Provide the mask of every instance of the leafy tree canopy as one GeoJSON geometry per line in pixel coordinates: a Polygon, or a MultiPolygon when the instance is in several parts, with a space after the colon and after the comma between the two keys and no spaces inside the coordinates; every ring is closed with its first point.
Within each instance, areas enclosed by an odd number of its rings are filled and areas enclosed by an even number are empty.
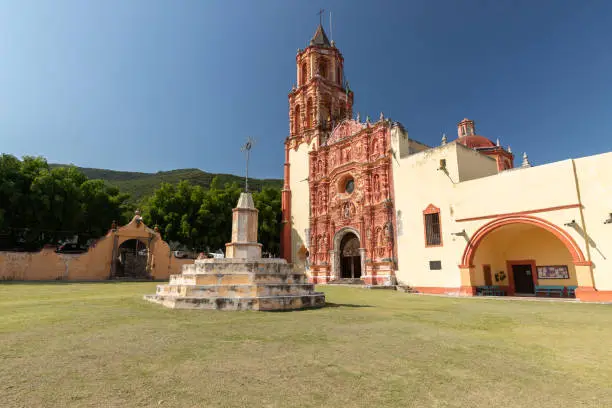
{"type": "Polygon", "coordinates": [[[100,180],[90,180],[75,167],[50,168],[45,158],[25,156],[22,161],[12,155],[2,154],[0,158],[0,235],[0,246],[14,246],[18,243],[33,247],[79,234],[85,238],[96,238],[106,233],[113,220],[125,221],[128,195],[120,193],[117,188],[110,187],[100,180]]]}
{"type": "MultiPolygon", "coordinates": [[[[211,182],[209,191],[201,187],[192,185],[185,180],[175,185],[164,183],[157,189],[144,206],[143,217],[148,225],[158,225],[165,241],[179,241],[189,249],[213,251],[224,248],[226,243],[230,241],[231,235],[232,211],[236,204],[242,190],[237,183],[227,183],[221,188],[219,180],[215,178],[211,182]]],[[[281,207],[280,190],[276,188],[265,188],[259,192],[253,193],[255,204],[259,211],[259,240],[264,246],[264,250],[278,255],[280,248],[280,213],[281,207]]]]}

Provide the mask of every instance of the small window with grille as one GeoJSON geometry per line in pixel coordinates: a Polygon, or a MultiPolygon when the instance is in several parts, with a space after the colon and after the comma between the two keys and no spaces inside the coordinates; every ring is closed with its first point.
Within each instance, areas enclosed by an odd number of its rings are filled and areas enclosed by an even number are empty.
{"type": "Polygon", "coordinates": [[[430,270],[442,270],[441,261],[437,260],[439,261],[429,261],[429,264],[430,270]]]}
{"type": "Polygon", "coordinates": [[[442,244],[441,226],[440,217],[440,209],[432,205],[431,205],[424,211],[425,243],[426,246],[441,246],[442,244]]]}

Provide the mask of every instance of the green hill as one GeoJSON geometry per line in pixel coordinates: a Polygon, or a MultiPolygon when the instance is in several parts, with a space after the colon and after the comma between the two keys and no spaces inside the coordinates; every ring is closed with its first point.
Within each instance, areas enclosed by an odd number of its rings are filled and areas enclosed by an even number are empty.
{"type": "MultiPolygon", "coordinates": [[[[131,201],[138,202],[143,198],[149,196],[164,182],[175,184],[183,180],[187,180],[194,185],[199,185],[204,188],[208,189],[214,177],[218,177],[220,185],[236,182],[240,185],[244,185],[244,177],[234,175],[210,173],[197,169],[181,169],[152,173],[131,172],[92,168],[76,167],[81,171],[90,179],[102,179],[110,185],[115,186],[123,192],[130,194],[131,201]]],[[[249,190],[260,190],[265,187],[281,188],[282,184],[282,179],[249,179],[249,190]]],[[[65,167],[68,165],[58,164],[50,164],[51,167],[65,167]]]]}

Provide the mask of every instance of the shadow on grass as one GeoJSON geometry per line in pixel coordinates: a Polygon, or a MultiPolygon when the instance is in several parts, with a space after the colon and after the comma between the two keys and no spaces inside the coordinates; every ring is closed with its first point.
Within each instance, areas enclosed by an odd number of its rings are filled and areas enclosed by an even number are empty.
{"type": "Polygon", "coordinates": [[[133,283],[155,282],[159,282],[161,283],[169,281],[167,280],[157,280],[143,279],[141,280],[103,280],[99,281],[75,280],[50,280],[30,281],[8,280],[0,280],[0,285],[43,285],[54,284],[61,285],[84,284],[98,284],[105,285],[110,284],[133,283]]]}
{"type": "Polygon", "coordinates": [[[325,307],[336,308],[369,308],[374,306],[368,305],[350,304],[334,303],[326,302],[325,307]]]}
{"type": "Polygon", "coordinates": [[[261,312],[272,313],[289,313],[303,311],[308,310],[312,310],[330,308],[344,308],[342,307],[351,308],[369,308],[374,306],[367,305],[347,304],[332,303],[326,302],[325,306],[319,307],[308,307],[295,309],[273,310],[266,310],[261,312]]]}

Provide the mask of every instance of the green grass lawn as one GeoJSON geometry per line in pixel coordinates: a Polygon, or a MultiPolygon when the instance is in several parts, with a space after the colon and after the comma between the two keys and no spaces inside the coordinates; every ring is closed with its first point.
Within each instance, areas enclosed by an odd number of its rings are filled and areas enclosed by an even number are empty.
{"type": "Polygon", "coordinates": [[[142,295],[154,292],[155,283],[43,284],[8,283],[0,285],[0,407],[438,407],[612,407],[612,307],[606,305],[448,298],[341,287],[323,287],[330,305],[324,309],[282,313],[170,310],[142,300],[142,295]]]}

